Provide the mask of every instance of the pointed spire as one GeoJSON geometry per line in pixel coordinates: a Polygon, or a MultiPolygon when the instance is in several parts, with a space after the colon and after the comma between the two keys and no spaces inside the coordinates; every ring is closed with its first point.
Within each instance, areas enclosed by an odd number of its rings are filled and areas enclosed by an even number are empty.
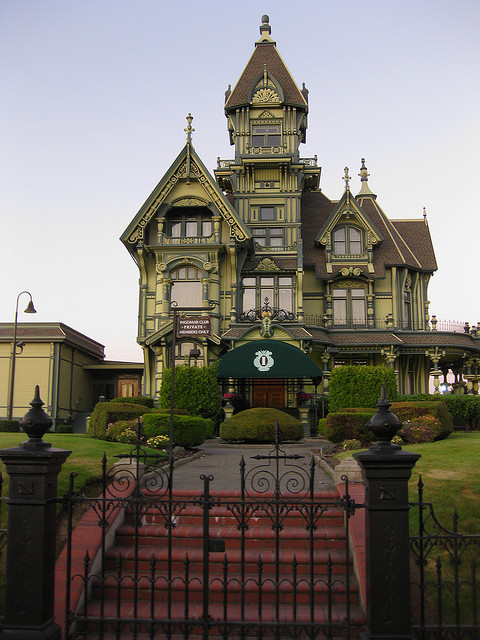
{"type": "Polygon", "coordinates": [[[359,193],[358,193],[356,197],[368,196],[377,197],[370,189],[368,185],[368,178],[370,175],[365,165],[365,158],[361,158],[361,164],[360,173],[358,174],[361,178],[361,189],[359,193]]]}
{"type": "Polygon", "coordinates": [[[187,134],[187,142],[189,145],[192,141],[192,134],[195,130],[191,125],[193,118],[193,117],[190,112],[186,117],[187,122],[188,124],[186,128],[184,130],[187,134]]]}
{"type": "Polygon", "coordinates": [[[349,169],[350,168],[346,167],[344,169],[344,176],[343,178],[345,182],[345,191],[349,191],[350,189],[349,184],[349,180],[350,182],[351,178],[349,175],[349,169]]]}
{"type": "Polygon", "coordinates": [[[423,216],[425,225],[428,226],[427,217],[426,209],[427,208],[423,207],[423,216]]]}
{"type": "Polygon", "coordinates": [[[270,35],[271,33],[271,28],[269,24],[269,16],[266,14],[262,16],[262,23],[259,28],[260,32],[260,39],[256,43],[257,45],[263,43],[271,43],[275,44],[270,35]]]}

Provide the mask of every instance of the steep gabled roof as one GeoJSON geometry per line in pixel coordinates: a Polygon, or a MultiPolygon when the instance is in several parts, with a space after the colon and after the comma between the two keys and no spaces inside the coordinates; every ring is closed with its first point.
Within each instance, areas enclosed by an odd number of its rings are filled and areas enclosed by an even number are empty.
{"type": "Polygon", "coordinates": [[[233,90],[226,99],[225,107],[226,111],[249,103],[249,94],[253,84],[258,80],[265,71],[279,83],[283,92],[284,101],[289,104],[299,106],[308,109],[308,104],[305,96],[299,89],[285,63],[277,50],[275,42],[265,34],[256,44],[255,49],[233,90]]]}
{"type": "Polygon", "coordinates": [[[433,271],[437,269],[432,242],[428,227],[423,219],[414,221],[410,220],[393,221],[388,218],[378,204],[375,198],[367,197],[359,199],[360,204],[377,226],[385,239],[375,251],[375,265],[379,258],[384,264],[402,266],[408,266],[414,269],[433,271]],[[419,241],[415,240],[415,233],[420,233],[419,241]]]}
{"type": "MultiPolygon", "coordinates": [[[[358,197],[354,199],[383,240],[373,248],[373,258],[374,272],[371,277],[385,277],[385,266],[405,266],[417,270],[432,272],[437,269],[433,246],[428,227],[424,220],[389,220],[376,201],[375,197],[358,197]]],[[[330,201],[320,190],[303,193],[301,203],[301,212],[304,266],[314,266],[317,278],[331,278],[336,276],[345,265],[341,264],[334,264],[332,273],[327,273],[326,264],[326,253],[323,247],[316,247],[314,241],[321,229],[326,227],[330,218],[338,207],[338,203],[330,201]]]]}
{"type": "Polygon", "coordinates": [[[142,206],[120,238],[130,252],[134,253],[136,243],[143,238],[143,232],[163,202],[168,201],[168,196],[177,183],[183,179],[192,182],[197,182],[201,185],[205,195],[206,206],[213,203],[229,226],[233,237],[239,241],[245,241],[251,237],[249,230],[237,214],[233,206],[219,188],[216,181],[206,168],[190,142],[187,143],[142,206]]]}

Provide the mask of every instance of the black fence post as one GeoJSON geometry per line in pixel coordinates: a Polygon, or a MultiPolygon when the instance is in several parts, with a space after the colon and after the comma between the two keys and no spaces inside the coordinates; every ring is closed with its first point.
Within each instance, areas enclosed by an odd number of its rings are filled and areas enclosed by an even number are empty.
{"type": "Polygon", "coordinates": [[[394,444],[390,441],[402,425],[390,409],[383,386],[377,412],[367,424],[378,439],[367,451],[354,455],[362,468],[366,492],[366,594],[367,624],[365,638],[379,640],[407,640],[412,638],[410,596],[409,521],[408,482],[413,468],[420,455],[403,451],[399,445],[394,444]]]}
{"type": "Polygon", "coordinates": [[[39,396],[39,386],[31,403],[32,408],[24,417],[20,424],[29,437],[28,441],[20,443],[18,447],[0,450],[0,457],[5,464],[10,481],[8,504],[8,521],[5,614],[0,636],[0,640],[59,640],[61,635],[60,628],[54,621],[54,606],[56,530],[57,478],[62,465],[71,452],[55,448],[41,439],[52,423],[51,418],[42,409],[43,403],[39,396]]]}

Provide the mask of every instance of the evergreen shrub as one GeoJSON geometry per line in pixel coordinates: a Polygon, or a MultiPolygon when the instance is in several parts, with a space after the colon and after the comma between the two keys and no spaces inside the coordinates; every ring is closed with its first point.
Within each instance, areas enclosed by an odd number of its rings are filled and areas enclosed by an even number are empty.
{"type": "MultiPolygon", "coordinates": [[[[174,414],[173,431],[173,445],[188,448],[196,447],[204,442],[206,438],[213,433],[214,425],[213,420],[197,416],[174,414]]],[[[165,436],[169,436],[169,431],[170,417],[168,413],[148,413],[143,416],[144,434],[147,439],[160,435],[165,436]]]]}
{"type": "Polygon", "coordinates": [[[404,422],[399,434],[403,441],[408,444],[424,443],[433,442],[436,440],[441,439],[442,427],[440,421],[431,414],[425,414],[404,422]]]}
{"type": "Polygon", "coordinates": [[[109,424],[114,423],[120,420],[127,420],[135,418],[145,413],[145,406],[136,404],[132,404],[108,402],[101,402],[96,405],[91,415],[87,431],[87,435],[94,438],[105,439],[106,431],[109,424]]]}
{"type": "Polygon", "coordinates": [[[327,416],[324,429],[324,436],[329,440],[335,444],[348,440],[358,440],[364,446],[368,446],[374,439],[373,433],[366,427],[366,423],[371,419],[375,412],[374,410],[364,410],[364,412],[340,411],[336,413],[331,413],[327,416]]]}
{"type": "Polygon", "coordinates": [[[461,427],[465,427],[469,429],[480,429],[480,396],[474,395],[452,394],[416,394],[409,396],[403,395],[398,397],[398,400],[404,402],[413,402],[425,400],[434,401],[439,401],[445,403],[452,416],[454,426],[461,427]]]}
{"type": "Polygon", "coordinates": [[[320,418],[318,422],[318,435],[324,435],[325,431],[325,428],[326,418],[320,418]]]}
{"type": "Polygon", "coordinates": [[[119,403],[134,404],[138,404],[146,407],[150,409],[154,407],[154,399],[148,396],[135,396],[131,397],[118,397],[111,400],[110,402],[119,403]]]}
{"type": "Polygon", "coordinates": [[[392,402],[396,400],[398,394],[395,373],[391,367],[355,365],[351,366],[342,366],[333,369],[330,380],[329,411],[333,413],[345,408],[360,407],[376,407],[380,397],[381,387],[385,386],[388,399],[392,402]]]}
{"type": "MultiPolygon", "coordinates": [[[[427,421],[433,432],[433,440],[422,440],[427,442],[446,438],[453,432],[453,422],[452,417],[445,403],[440,401],[433,401],[404,402],[400,402],[392,403],[391,410],[404,425],[408,421],[412,422],[417,418],[431,415],[438,423],[438,427],[427,421]]],[[[414,442],[420,442],[419,439],[414,442]]]]}
{"type": "Polygon", "coordinates": [[[294,417],[285,412],[271,408],[253,408],[238,413],[224,422],[220,426],[220,437],[228,442],[236,441],[262,443],[275,441],[275,431],[277,419],[279,424],[279,437],[280,441],[292,440],[298,440],[302,438],[304,434],[303,424],[294,417]]]}
{"type": "Polygon", "coordinates": [[[19,420],[1,420],[0,423],[0,432],[7,432],[12,433],[21,431],[20,430],[19,420]]]}
{"type": "Polygon", "coordinates": [[[126,439],[122,439],[122,434],[126,431],[131,432],[133,431],[135,435],[135,439],[131,440],[132,443],[136,441],[136,436],[137,419],[131,420],[119,420],[114,423],[108,424],[105,436],[105,440],[109,441],[118,442],[125,442],[130,440],[126,439]]]}
{"type": "MultiPolygon", "coordinates": [[[[176,409],[184,409],[191,415],[214,419],[215,423],[219,419],[222,409],[222,400],[219,389],[217,375],[217,365],[209,367],[195,367],[181,366],[175,368],[175,390],[174,397],[176,409]]],[[[159,404],[161,408],[169,408],[171,393],[171,369],[166,369],[163,373],[159,404]]]]}

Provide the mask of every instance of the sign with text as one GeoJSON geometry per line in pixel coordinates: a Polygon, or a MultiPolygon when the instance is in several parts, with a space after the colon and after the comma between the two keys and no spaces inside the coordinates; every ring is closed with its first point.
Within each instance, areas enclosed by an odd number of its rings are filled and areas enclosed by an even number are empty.
{"type": "Polygon", "coordinates": [[[211,336],[211,317],[181,317],[177,319],[177,337],[192,336],[211,336]]]}

